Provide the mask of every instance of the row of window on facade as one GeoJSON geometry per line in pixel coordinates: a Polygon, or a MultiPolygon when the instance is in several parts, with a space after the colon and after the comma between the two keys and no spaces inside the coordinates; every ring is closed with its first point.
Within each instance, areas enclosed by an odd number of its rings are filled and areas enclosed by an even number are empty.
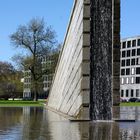
{"type": "Polygon", "coordinates": [[[140,84],[140,77],[123,77],[121,79],[120,78],[121,84],[140,84]]]}
{"type": "Polygon", "coordinates": [[[131,89],[127,89],[125,90],[121,90],[121,97],[127,97],[131,98],[136,97],[140,97],[140,89],[135,89],[137,90],[131,89]]]}
{"type": "Polygon", "coordinates": [[[31,83],[31,78],[24,78],[24,83],[31,83]]]}
{"type": "Polygon", "coordinates": [[[138,40],[135,39],[134,40],[124,41],[122,43],[122,49],[133,47],[140,46],[140,39],[136,39],[138,40]]]}
{"type": "Polygon", "coordinates": [[[127,75],[136,75],[134,74],[139,75],[140,75],[140,67],[135,67],[137,68],[132,67],[134,68],[127,68],[121,69],[121,74],[122,76],[127,75]]]}
{"type": "Polygon", "coordinates": [[[125,59],[121,60],[121,65],[122,67],[129,66],[140,65],[140,58],[134,58],[130,59],[125,59]]]}
{"type": "Polygon", "coordinates": [[[25,71],[24,72],[24,77],[30,77],[31,75],[31,71],[29,70],[25,71]]]}
{"type": "Polygon", "coordinates": [[[52,82],[48,82],[44,83],[44,88],[49,88],[50,87],[52,82]]]}
{"type": "Polygon", "coordinates": [[[28,84],[24,84],[24,89],[30,89],[31,88],[31,84],[30,83],[28,84]]]}
{"type": "Polygon", "coordinates": [[[140,56],[140,48],[137,49],[127,50],[121,52],[121,56],[122,58],[127,57],[136,56],[140,56]]]}
{"type": "Polygon", "coordinates": [[[44,81],[52,81],[53,77],[53,74],[48,74],[50,75],[44,75],[43,78],[44,81]]]}

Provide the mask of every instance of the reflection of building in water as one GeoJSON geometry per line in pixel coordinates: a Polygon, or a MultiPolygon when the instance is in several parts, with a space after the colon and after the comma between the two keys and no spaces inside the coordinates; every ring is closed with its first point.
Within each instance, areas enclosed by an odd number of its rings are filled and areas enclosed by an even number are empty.
{"type": "Polygon", "coordinates": [[[140,140],[140,128],[138,129],[131,128],[127,129],[120,129],[120,140],[140,140]]]}
{"type": "Polygon", "coordinates": [[[120,84],[121,93],[120,93],[121,98],[125,99],[129,99],[135,97],[140,98],[140,36],[137,37],[122,39],[121,44],[121,67],[120,84]]]}

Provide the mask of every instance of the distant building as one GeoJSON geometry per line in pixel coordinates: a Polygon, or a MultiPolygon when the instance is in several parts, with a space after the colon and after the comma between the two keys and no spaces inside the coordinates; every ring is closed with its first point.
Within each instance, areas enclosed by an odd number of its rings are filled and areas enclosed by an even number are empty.
{"type": "Polygon", "coordinates": [[[127,100],[131,98],[140,98],[140,36],[138,36],[136,37],[129,38],[123,39],[121,41],[121,62],[120,79],[120,97],[123,99],[127,99],[127,100]]]}
{"type": "MultiPolygon", "coordinates": [[[[39,93],[40,91],[39,95],[43,96],[43,94],[47,96],[52,82],[53,76],[54,71],[55,67],[54,65],[57,65],[53,62],[56,61],[51,57],[53,56],[49,57],[46,57],[47,56],[43,57],[39,57],[39,58],[41,65],[41,71],[43,71],[47,68],[45,67],[48,67],[52,70],[49,73],[49,74],[44,73],[42,76],[42,78],[40,78],[39,85],[40,88],[39,91],[40,89],[39,93]]],[[[31,98],[32,96],[32,80],[31,71],[29,70],[25,70],[24,72],[24,76],[23,85],[24,83],[23,90],[23,98],[31,98]]]]}

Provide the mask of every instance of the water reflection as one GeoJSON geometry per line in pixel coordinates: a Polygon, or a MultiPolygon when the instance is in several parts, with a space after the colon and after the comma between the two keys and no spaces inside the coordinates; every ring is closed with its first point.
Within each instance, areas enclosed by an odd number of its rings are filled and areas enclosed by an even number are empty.
{"type": "MultiPolygon", "coordinates": [[[[52,112],[45,110],[47,109],[30,107],[16,108],[17,107],[11,108],[1,107],[0,110],[0,140],[134,140],[140,140],[140,123],[139,121],[135,123],[116,123],[104,122],[106,123],[98,122],[70,122],[62,117],[52,112]]],[[[130,116],[131,118],[135,118],[140,119],[140,115],[139,112],[140,108],[136,107],[137,108],[121,108],[121,118],[130,116]]]]}

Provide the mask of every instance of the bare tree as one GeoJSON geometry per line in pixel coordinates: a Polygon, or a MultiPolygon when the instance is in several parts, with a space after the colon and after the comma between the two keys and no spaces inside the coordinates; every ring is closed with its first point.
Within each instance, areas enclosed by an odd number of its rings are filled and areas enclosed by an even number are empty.
{"type": "Polygon", "coordinates": [[[49,54],[50,51],[55,45],[56,44],[55,33],[50,26],[46,26],[44,21],[43,19],[33,18],[27,25],[18,27],[17,31],[10,36],[11,40],[11,41],[15,47],[22,48],[24,48],[27,52],[29,56],[29,59],[26,59],[24,60],[29,62],[25,64],[27,64],[26,67],[27,70],[28,68],[31,72],[33,81],[34,99],[35,100],[37,101],[38,97],[38,90],[37,92],[38,85],[38,81],[41,77],[41,76],[38,72],[38,59],[41,55],[45,55],[49,54]],[[31,60],[29,61],[27,60],[31,60]]]}

